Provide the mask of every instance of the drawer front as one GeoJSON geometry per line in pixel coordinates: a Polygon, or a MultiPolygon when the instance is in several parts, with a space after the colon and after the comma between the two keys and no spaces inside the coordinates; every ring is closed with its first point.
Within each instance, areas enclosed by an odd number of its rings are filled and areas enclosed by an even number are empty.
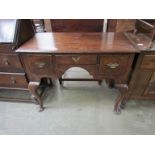
{"type": "Polygon", "coordinates": [[[95,55],[60,55],[58,56],[57,54],[56,59],[56,63],[62,65],[71,65],[76,64],[74,65],[79,64],[83,65],[88,64],[86,65],[91,64],[96,64],[97,62],[97,56],[95,55]]]}
{"type": "Polygon", "coordinates": [[[3,43],[5,44],[0,44],[0,53],[8,53],[13,52],[12,47],[13,49],[13,44],[7,44],[3,43]]]}
{"type": "Polygon", "coordinates": [[[52,56],[48,55],[43,55],[39,54],[35,55],[31,54],[25,54],[21,56],[23,62],[29,77],[34,76],[32,77],[36,76],[35,77],[37,76],[38,77],[42,77],[46,76],[45,77],[50,75],[52,71],[52,56]]]}
{"type": "Polygon", "coordinates": [[[155,69],[155,55],[144,55],[140,68],[145,69],[155,69]]]}
{"type": "Polygon", "coordinates": [[[5,87],[20,88],[27,88],[28,84],[28,83],[24,74],[0,74],[0,87],[5,87]]]}
{"type": "MultiPolygon", "coordinates": [[[[145,90],[144,95],[152,97],[155,97],[155,72],[153,72],[151,76],[151,78],[149,78],[147,82],[148,82],[147,85],[146,89],[145,90]]],[[[152,71],[151,70],[151,72],[152,72],[152,71]]]]}
{"type": "MultiPolygon", "coordinates": [[[[100,57],[100,62],[99,73],[107,77],[112,78],[123,77],[128,71],[129,64],[131,64],[129,60],[131,60],[130,57],[131,59],[130,55],[105,55],[100,57]]],[[[131,68],[131,65],[130,66],[131,68]]]]}
{"type": "Polygon", "coordinates": [[[5,54],[1,54],[0,57],[0,72],[13,72],[18,73],[16,72],[20,73],[18,72],[23,72],[23,69],[19,59],[17,55],[11,54],[12,55],[5,54]]]}

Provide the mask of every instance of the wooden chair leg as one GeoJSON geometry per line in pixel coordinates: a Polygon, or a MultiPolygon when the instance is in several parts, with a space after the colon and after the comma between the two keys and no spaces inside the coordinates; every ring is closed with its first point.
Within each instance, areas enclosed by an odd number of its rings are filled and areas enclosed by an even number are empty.
{"type": "Polygon", "coordinates": [[[44,110],[43,103],[40,96],[37,91],[38,88],[40,84],[40,82],[29,82],[28,88],[31,94],[32,94],[32,98],[33,98],[36,103],[37,101],[37,105],[38,103],[40,108],[39,111],[40,112],[44,110]]]}

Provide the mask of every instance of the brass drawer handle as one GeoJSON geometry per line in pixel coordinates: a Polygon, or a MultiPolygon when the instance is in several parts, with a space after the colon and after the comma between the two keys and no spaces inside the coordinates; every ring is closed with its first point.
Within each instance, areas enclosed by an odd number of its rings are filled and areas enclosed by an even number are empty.
{"type": "Polygon", "coordinates": [[[80,59],[80,57],[78,56],[76,57],[72,57],[72,59],[76,64],[80,59]]]}
{"type": "Polygon", "coordinates": [[[11,78],[11,82],[12,84],[16,84],[16,80],[13,78],[11,78]]]}
{"type": "Polygon", "coordinates": [[[120,65],[117,63],[111,63],[106,65],[112,69],[114,69],[118,67],[120,65]]]}
{"type": "Polygon", "coordinates": [[[37,62],[34,64],[38,66],[38,68],[45,68],[43,67],[47,64],[44,62],[39,62],[41,63],[37,62]]]}

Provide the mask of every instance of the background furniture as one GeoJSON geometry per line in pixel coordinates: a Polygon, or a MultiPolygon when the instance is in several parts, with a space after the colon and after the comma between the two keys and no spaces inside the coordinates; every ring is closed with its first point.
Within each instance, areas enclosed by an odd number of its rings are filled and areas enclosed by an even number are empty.
{"type": "Polygon", "coordinates": [[[155,52],[154,54],[155,48],[154,40],[155,36],[155,26],[153,25],[153,21],[151,24],[146,22],[146,21],[141,20],[137,20],[136,30],[135,32],[137,33],[126,33],[126,35],[127,37],[134,46],[134,47],[140,51],[140,53],[136,55],[134,65],[135,63],[135,67],[132,74],[131,79],[129,83],[129,87],[128,94],[126,97],[125,101],[122,106],[124,107],[125,104],[128,99],[155,99],[155,52]]]}
{"type": "Polygon", "coordinates": [[[27,79],[25,71],[19,58],[17,53],[14,52],[15,49],[28,40],[34,35],[34,29],[33,29],[31,20],[27,20],[1,19],[0,22],[0,96],[1,100],[22,101],[30,101],[30,94],[27,93],[28,89],[28,79],[27,79]],[[17,95],[19,94],[17,90],[22,90],[22,94],[23,93],[25,92],[27,97],[25,99],[21,97],[25,95],[17,95]],[[5,96],[4,90],[5,92],[7,88],[7,94],[10,94],[5,96]]]}
{"type": "Polygon", "coordinates": [[[52,32],[102,32],[103,30],[103,24],[104,20],[102,19],[51,19],[52,32]]]}
{"type": "Polygon", "coordinates": [[[108,19],[107,28],[107,32],[122,32],[129,31],[135,29],[135,27],[136,19],[108,19]]]}

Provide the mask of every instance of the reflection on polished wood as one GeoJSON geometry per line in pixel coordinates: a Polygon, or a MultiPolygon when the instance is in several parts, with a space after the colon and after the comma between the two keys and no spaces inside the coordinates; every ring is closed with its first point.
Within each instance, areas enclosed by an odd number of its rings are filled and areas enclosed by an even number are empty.
{"type": "Polygon", "coordinates": [[[137,52],[137,51],[123,33],[116,33],[110,32],[108,33],[38,33],[32,38],[17,49],[16,52],[20,52],[47,53],[72,53],[70,52],[79,53],[95,53],[93,52],[100,53],[119,53],[117,52],[126,53],[133,53],[137,52]]]}

